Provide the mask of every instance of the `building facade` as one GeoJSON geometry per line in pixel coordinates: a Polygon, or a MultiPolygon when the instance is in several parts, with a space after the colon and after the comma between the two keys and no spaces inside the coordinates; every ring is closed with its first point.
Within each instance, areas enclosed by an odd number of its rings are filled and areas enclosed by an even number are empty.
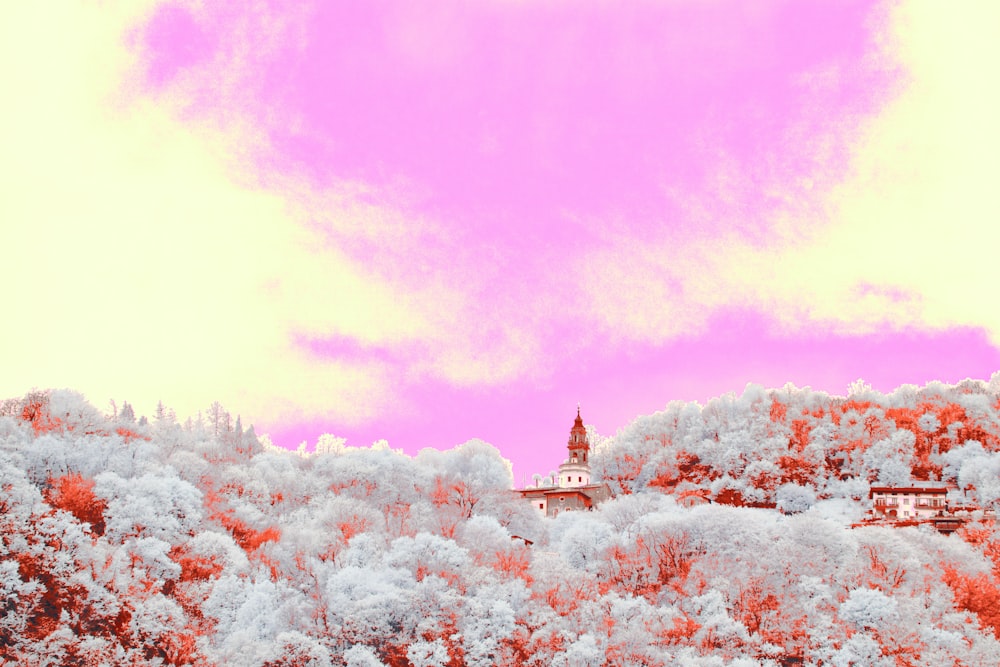
{"type": "Polygon", "coordinates": [[[610,487],[606,484],[594,482],[591,477],[589,440],[578,408],[576,418],[571,428],[567,445],[568,455],[554,475],[537,482],[535,486],[530,486],[518,491],[541,515],[549,517],[557,516],[560,512],[571,511],[590,510],[597,504],[611,497],[610,487]]]}
{"type": "Polygon", "coordinates": [[[947,499],[948,489],[943,487],[871,487],[870,492],[870,497],[872,501],[872,513],[877,517],[914,520],[919,519],[926,519],[941,516],[948,512],[948,506],[947,499]]]}

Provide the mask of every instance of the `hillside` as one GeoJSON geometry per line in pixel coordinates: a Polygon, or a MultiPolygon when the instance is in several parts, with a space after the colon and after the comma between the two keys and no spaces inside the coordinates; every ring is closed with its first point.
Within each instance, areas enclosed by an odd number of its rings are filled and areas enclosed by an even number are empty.
{"type": "Polygon", "coordinates": [[[750,384],[741,396],[733,394],[711,400],[703,408],[695,403],[672,402],[661,412],[638,418],[612,438],[595,459],[596,472],[623,494],[655,489],[667,493],[701,492],[715,500],[736,505],[775,502],[783,484],[809,488],[818,499],[839,497],[866,498],[870,484],[898,486],[931,481],[950,483],[968,491],[971,499],[987,506],[1000,498],[1000,485],[996,481],[1000,468],[1000,376],[990,383],[969,380],[954,386],[933,383],[921,388],[906,385],[885,396],[860,384],[847,398],[793,387],[770,391],[750,384]]]}
{"type": "Polygon", "coordinates": [[[0,403],[0,664],[341,665],[539,665],[1000,665],[1000,536],[981,513],[951,537],[921,528],[851,527],[851,517],[863,512],[870,483],[955,482],[986,508],[1000,497],[996,383],[965,382],[957,386],[904,387],[887,397],[859,387],[848,399],[792,388],[769,392],[756,387],[706,404],[671,404],[662,412],[638,419],[598,447],[593,464],[619,495],[592,512],[567,512],[547,521],[513,493],[509,465],[494,447],[479,441],[411,457],[387,448],[347,448],[331,436],[311,455],[271,451],[215,403],[202,420],[180,424],[163,408],[149,422],[126,405],[105,416],[72,391],[37,392],[0,403]],[[686,492],[704,494],[714,503],[686,509],[675,500],[686,492]],[[751,504],[777,504],[783,511],[746,507],[751,504]]]}

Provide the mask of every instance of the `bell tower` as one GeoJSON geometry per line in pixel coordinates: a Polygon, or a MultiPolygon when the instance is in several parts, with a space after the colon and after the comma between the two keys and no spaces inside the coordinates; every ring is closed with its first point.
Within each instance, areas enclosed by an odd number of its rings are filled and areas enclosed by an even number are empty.
{"type": "Polygon", "coordinates": [[[580,413],[580,408],[578,404],[577,414],[573,426],[570,431],[568,446],[571,462],[588,463],[587,459],[589,452],[589,443],[584,425],[580,413]]]}
{"type": "Polygon", "coordinates": [[[578,405],[577,414],[569,436],[568,444],[569,456],[559,467],[559,473],[558,486],[562,488],[585,486],[590,484],[589,443],[578,405]]]}
{"type": "Polygon", "coordinates": [[[576,417],[570,430],[567,446],[568,456],[550,477],[535,476],[535,485],[516,491],[543,517],[554,517],[566,511],[574,511],[591,510],[598,504],[613,497],[609,484],[592,481],[590,462],[590,444],[578,405],[576,417]]]}

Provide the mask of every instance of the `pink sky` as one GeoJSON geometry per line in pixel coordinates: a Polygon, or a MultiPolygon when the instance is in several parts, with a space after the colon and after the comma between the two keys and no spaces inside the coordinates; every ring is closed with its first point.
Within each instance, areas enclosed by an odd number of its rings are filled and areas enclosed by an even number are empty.
{"type": "Polygon", "coordinates": [[[374,357],[399,381],[386,407],[357,424],[341,424],[325,418],[260,425],[286,447],[331,431],[358,445],[383,437],[411,452],[423,446],[448,447],[476,436],[493,443],[515,462],[518,474],[556,467],[577,400],[589,422],[606,434],[674,399],[703,400],[753,382],[776,387],[791,382],[841,394],[857,376],[886,391],[901,383],[981,377],[1000,367],[997,351],[982,334],[968,328],[934,333],[904,330],[874,335],[832,335],[820,324],[783,336],[769,330],[767,310],[753,303],[713,315],[695,336],[636,342],[592,318],[587,293],[576,289],[579,258],[613,240],[636,244],[736,234],[752,243],[768,244],[772,218],[789,196],[809,210],[822,187],[802,188],[803,179],[822,185],[846,176],[851,143],[863,122],[898,92],[902,78],[898,65],[875,48],[882,8],[876,3],[733,3],[443,2],[430,4],[266,2],[252,14],[223,2],[196,13],[177,5],[163,5],[142,29],[152,96],[183,75],[192,79],[184,93],[191,118],[243,116],[265,135],[250,164],[256,187],[266,188],[290,173],[317,188],[349,188],[368,203],[385,206],[401,217],[405,231],[326,227],[323,235],[355,261],[394,286],[402,299],[423,280],[466,281],[467,304],[461,314],[474,320],[466,355],[499,344],[510,321],[540,350],[535,363],[500,381],[457,382],[408,369],[436,352],[420,345],[362,344],[334,333],[298,339],[315,357],[374,357]]]}
{"type": "MultiPolygon", "coordinates": [[[[328,431],[360,446],[381,438],[409,452],[482,437],[514,462],[516,479],[558,466],[578,401],[586,421],[606,435],[675,399],[701,401],[755,383],[777,388],[788,382],[840,394],[859,376],[885,392],[902,383],[987,378],[999,368],[1000,319],[986,311],[989,256],[996,205],[977,176],[996,135],[978,77],[993,42],[970,27],[990,23],[970,14],[941,13],[915,2],[665,2],[543,1],[337,2],[270,0],[246,3],[147,0],[139,9],[77,5],[73,39],[40,22],[20,21],[27,44],[49,44],[51,88],[80,98],[24,102],[25,150],[41,156],[38,137],[51,136],[55,154],[77,154],[93,176],[92,193],[115,183],[113,194],[92,205],[75,194],[25,200],[24,207],[59,239],[69,227],[58,201],[73,202],[72,217],[104,245],[89,255],[104,270],[93,291],[115,285],[145,329],[96,328],[74,343],[115,360],[99,372],[52,352],[3,386],[45,382],[79,387],[98,405],[111,393],[146,406],[160,399],[184,413],[216,399],[286,447],[328,431]],[[67,115],[54,121],[36,113],[43,106],[67,115]],[[118,266],[132,252],[144,259],[118,266]]],[[[66,279],[90,273],[49,249],[26,253],[25,263],[50,267],[49,299],[59,302],[66,279]]],[[[20,342],[61,351],[59,333],[20,342]]]]}
{"type": "Polygon", "coordinates": [[[923,384],[934,379],[953,384],[1000,366],[1000,352],[978,330],[960,329],[938,334],[898,332],[891,335],[841,336],[816,333],[791,337],[768,334],[766,316],[741,311],[714,318],[708,333],[695,339],[609,351],[593,349],[562,362],[546,380],[482,389],[457,388],[441,382],[422,383],[408,388],[402,396],[403,409],[390,411],[366,425],[333,428],[326,420],[271,426],[269,432],[274,441],[292,447],[304,440],[314,444],[320,433],[333,432],[357,446],[381,437],[412,452],[426,446],[444,448],[477,437],[497,446],[513,462],[518,486],[534,472],[546,474],[560,464],[578,401],[587,424],[593,424],[602,435],[611,435],[638,416],[661,410],[671,400],[704,402],[728,392],[742,393],[748,381],[768,387],[781,387],[786,383],[845,396],[850,383],[861,377],[875,389],[886,393],[904,383],[923,384]]]}

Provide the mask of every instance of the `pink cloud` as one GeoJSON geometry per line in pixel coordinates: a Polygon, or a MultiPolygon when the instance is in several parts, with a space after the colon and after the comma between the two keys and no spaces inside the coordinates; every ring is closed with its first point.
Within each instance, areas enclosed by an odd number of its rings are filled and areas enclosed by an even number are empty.
{"type": "Polygon", "coordinates": [[[212,53],[216,46],[214,36],[209,34],[183,6],[171,3],[160,5],[143,28],[138,40],[147,56],[146,65],[146,73],[148,81],[157,88],[168,83],[183,71],[204,62],[212,53]]]}
{"type": "Polygon", "coordinates": [[[774,1],[743,10],[728,3],[483,2],[446,1],[414,8],[406,2],[291,4],[274,0],[239,9],[209,10],[197,18],[170,4],[155,14],[146,33],[151,77],[159,81],[184,70],[200,81],[202,114],[244,114],[266,131],[271,144],[257,164],[263,184],[272,170],[305,174],[319,186],[352,179],[373,188],[376,197],[416,214],[432,215],[454,228],[464,251],[477,244],[499,245],[508,260],[528,249],[534,255],[589,239],[585,221],[625,216],[636,234],[652,233],[664,225],[703,234],[734,226],[762,236],[774,191],[798,191],[793,182],[809,176],[821,179],[843,162],[851,123],[885,97],[886,62],[873,62],[869,19],[878,3],[807,4],[774,1]],[[724,208],[716,204],[717,173],[725,160],[741,180],[724,208]],[[691,197],[736,214],[691,221],[684,212],[691,197]],[[198,70],[210,43],[225,55],[198,70]],[[228,81],[235,87],[225,97],[208,94],[228,81]],[[828,83],[816,86],[818,72],[828,83]]]}

